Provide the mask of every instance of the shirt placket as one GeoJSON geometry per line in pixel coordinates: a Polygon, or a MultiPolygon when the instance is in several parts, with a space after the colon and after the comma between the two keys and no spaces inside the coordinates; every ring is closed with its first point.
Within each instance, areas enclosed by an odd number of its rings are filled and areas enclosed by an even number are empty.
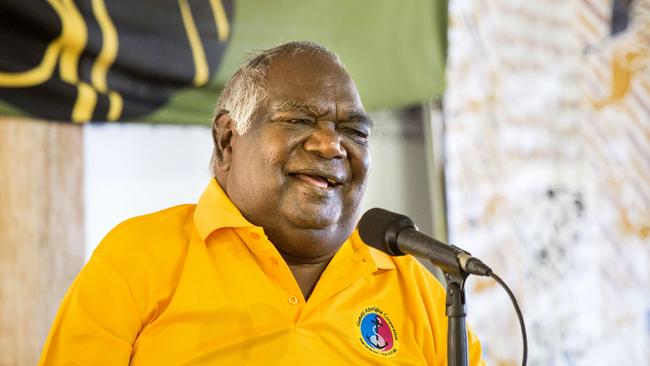
{"type": "Polygon", "coordinates": [[[358,247],[347,242],[341,249],[342,253],[337,253],[321,276],[302,314],[302,317],[308,317],[311,312],[321,304],[355,283],[366,275],[373,272],[376,268],[374,262],[367,253],[358,250],[358,247]]]}
{"type": "Polygon", "coordinates": [[[243,230],[240,235],[255,257],[263,270],[279,291],[284,306],[294,320],[297,320],[301,312],[305,305],[305,301],[301,291],[294,277],[286,263],[277,250],[264,234],[263,229],[255,227],[243,230]]]}

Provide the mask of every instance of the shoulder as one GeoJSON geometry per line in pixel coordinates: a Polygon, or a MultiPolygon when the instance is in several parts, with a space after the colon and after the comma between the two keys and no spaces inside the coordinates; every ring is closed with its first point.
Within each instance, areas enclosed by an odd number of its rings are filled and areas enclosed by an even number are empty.
{"type": "Polygon", "coordinates": [[[109,259],[123,259],[137,257],[144,255],[158,254],[177,251],[184,244],[188,242],[193,229],[193,222],[192,215],[196,205],[179,205],[156,212],[131,218],[120,223],[108,233],[95,250],[93,254],[109,259]]]}
{"type": "Polygon", "coordinates": [[[353,245],[362,246],[367,248],[379,271],[376,273],[387,279],[391,279],[395,280],[404,295],[420,298],[426,302],[437,302],[442,301],[444,304],[445,291],[442,285],[436,277],[417,259],[413,256],[409,255],[397,256],[392,256],[365,243],[361,238],[357,230],[355,230],[351,237],[353,245]]]}
{"type": "Polygon", "coordinates": [[[443,286],[437,278],[417,259],[411,255],[397,256],[390,256],[370,246],[367,246],[374,260],[378,263],[379,267],[394,267],[395,270],[394,275],[398,277],[405,288],[411,295],[435,301],[444,300],[445,292],[443,286]]]}
{"type": "Polygon", "coordinates": [[[168,297],[174,290],[184,263],[190,241],[195,230],[193,216],[195,205],[179,205],[157,212],[129,219],[119,224],[107,234],[94,252],[91,260],[101,260],[108,263],[127,283],[140,308],[146,310],[151,308],[162,298],[168,297]]]}

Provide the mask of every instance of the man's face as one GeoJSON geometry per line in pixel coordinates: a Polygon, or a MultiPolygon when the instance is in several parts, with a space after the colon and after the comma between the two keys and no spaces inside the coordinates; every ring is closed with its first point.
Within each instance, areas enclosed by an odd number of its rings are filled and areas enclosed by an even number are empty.
{"type": "Polygon", "coordinates": [[[338,65],[323,55],[300,54],[296,57],[280,56],[275,59],[267,75],[267,98],[263,106],[259,106],[250,129],[246,134],[232,137],[232,155],[226,190],[231,199],[249,221],[263,227],[280,251],[290,256],[308,258],[329,255],[350,235],[356,223],[358,208],[364,192],[370,161],[368,144],[371,122],[363,110],[356,88],[346,72],[338,65]],[[311,242],[304,242],[306,238],[318,239],[311,242]]]}

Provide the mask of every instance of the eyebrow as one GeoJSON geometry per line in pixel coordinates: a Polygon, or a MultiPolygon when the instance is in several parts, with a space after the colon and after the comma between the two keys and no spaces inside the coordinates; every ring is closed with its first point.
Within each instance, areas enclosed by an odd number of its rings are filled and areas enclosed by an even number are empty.
{"type": "Polygon", "coordinates": [[[324,111],[315,104],[310,102],[300,102],[293,100],[289,100],[283,102],[272,110],[275,112],[286,112],[298,110],[303,111],[316,116],[321,116],[326,114],[326,111],[324,111]]]}
{"type": "Polygon", "coordinates": [[[353,110],[347,114],[347,116],[346,120],[350,122],[363,122],[368,124],[370,128],[374,127],[374,123],[372,119],[368,113],[362,110],[353,110]]]}

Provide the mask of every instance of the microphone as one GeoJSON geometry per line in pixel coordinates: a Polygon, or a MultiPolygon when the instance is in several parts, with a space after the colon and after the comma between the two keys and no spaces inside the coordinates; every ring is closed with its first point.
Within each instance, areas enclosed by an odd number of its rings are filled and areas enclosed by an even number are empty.
{"type": "Polygon", "coordinates": [[[512,292],[501,278],[494,273],[489,267],[466,251],[453,245],[449,245],[420,233],[412,220],[406,216],[398,214],[379,208],[374,208],[367,211],[359,221],[358,228],[361,239],[369,245],[392,256],[400,256],[408,254],[427,258],[440,267],[446,275],[454,275],[459,277],[447,277],[447,297],[446,301],[448,322],[448,365],[467,364],[467,336],[464,319],[466,315],[463,284],[468,274],[491,277],[504,288],[511,300],[516,312],[522,332],[523,348],[522,365],[526,365],[528,349],[526,331],[522,313],[512,292]]]}
{"type": "Polygon", "coordinates": [[[419,232],[413,221],[406,216],[398,214],[379,208],[372,208],[363,215],[358,225],[359,233],[362,240],[369,245],[392,256],[400,256],[408,254],[429,259],[446,273],[459,274],[470,274],[482,276],[489,276],[493,273],[489,267],[469,253],[455,246],[446,244],[419,232]]]}

